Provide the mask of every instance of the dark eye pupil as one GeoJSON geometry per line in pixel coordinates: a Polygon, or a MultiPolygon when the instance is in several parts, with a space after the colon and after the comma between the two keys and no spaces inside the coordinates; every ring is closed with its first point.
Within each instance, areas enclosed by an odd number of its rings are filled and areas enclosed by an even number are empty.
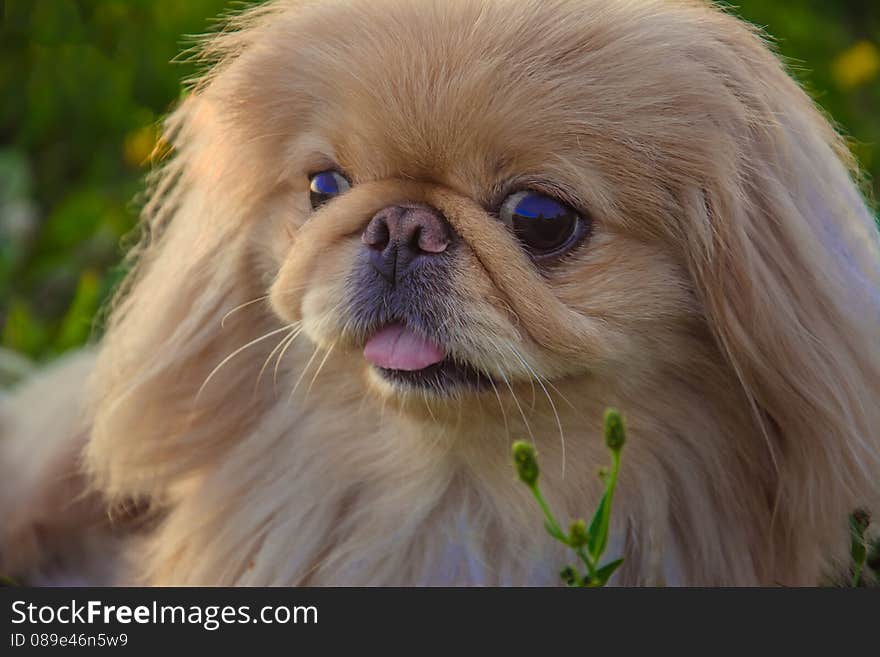
{"type": "Polygon", "coordinates": [[[535,193],[530,193],[523,196],[512,210],[512,226],[518,238],[536,252],[549,252],[563,245],[573,235],[578,217],[572,209],[550,197],[535,193]]]}

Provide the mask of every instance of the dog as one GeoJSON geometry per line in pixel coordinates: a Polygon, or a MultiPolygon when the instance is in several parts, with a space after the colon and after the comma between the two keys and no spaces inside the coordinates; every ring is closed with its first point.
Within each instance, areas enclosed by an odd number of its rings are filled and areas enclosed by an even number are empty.
{"type": "Polygon", "coordinates": [[[555,585],[569,555],[542,530],[541,513],[512,468],[510,444],[525,439],[539,450],[543,495],[565,521],[589,513],[603,492],[597,469],[609,459],[600,431],[605,408],[620,408],[629,431],[611,521],[610,553],[625,559],[611,583],[622,585],[818,585],[846,570],[849,556],[848,516],[855,508],[880,509],[880,238],[845,143],[775,56],[760,32],[708,2],[696,0],[279,0],[248,10],[203,44],[208,68],[164,126],[167,157],[152,184],[131,272],[113,302],[101,343],[18,391],[4,404],[2,447],[9,477],[0,499],[17,512],[0,537],[0,569],[42,574],[68,549],[113,567],[80,570],[113,583],[159,585],[555,585]]]}

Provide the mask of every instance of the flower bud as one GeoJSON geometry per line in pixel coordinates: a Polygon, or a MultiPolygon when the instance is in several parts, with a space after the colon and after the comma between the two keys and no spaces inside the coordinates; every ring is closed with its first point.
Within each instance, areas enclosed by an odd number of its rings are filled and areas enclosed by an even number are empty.
{"type": "Polygon", "coordinates": [[[580,519],[573,522],[570,527],[569,540],[571,547],[575,548],[579,548],[587,545],[589,538],[584,520],[580,519]]]}
{"type": "Polygon", "coordinates": [[[535,448],[530,444],[523,441],[516,441],[513,445],[512,452],[518,475],[523,482],[530,486],[534,486],[537,482],[539,474],[539,470],[535,448]]]}
{"type": "Polygon", "coordinates": [[[616,452],[621,450],[625,442],[625,430],[623,420],[619,412],[615,408],[610,408],[605,411],[604,418],[604,433],[606,445],[612,450],[616,452]]]}

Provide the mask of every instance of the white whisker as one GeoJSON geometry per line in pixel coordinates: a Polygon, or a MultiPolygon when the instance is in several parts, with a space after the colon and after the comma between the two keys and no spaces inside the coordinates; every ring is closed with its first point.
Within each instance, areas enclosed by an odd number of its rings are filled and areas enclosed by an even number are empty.
{"type": "Polygon", "coordinates": [[[565,396],[548,378],[544,378],[545,383],[574,411],[580,413],[579,409],[576,408],[565,396]]]}
{"type": "Polygon", "coordinates": [[[327,350],[316,371],[312,378],[306,391],[305,399],[307,399],[312,388],[318,376],[322,370],[335,346],[333,342],[327,350]]]}
{"type": "Polygon", "coordinates": [[[296,323],[290,325],[291,330],[289,334],[283,337],[272,350],[264,361],[259,371],[254,387],[254,394],[256,394],[258,387],[266,368],[274,355],[280,349],[290,340],[294,339],[301,329],[296,323]]]}
{"type": "Polygon", "coordinates": [[[506,410],[503,404],[499,393],[494,381],[491,377],[487,377],[491,385],[499,405],[501,412],[508,444],[511,442],[511,438],[506,410]]]}
{"type": "Polygon", "coordinates": [[[220,369],[237,355],[243,351],[272,336],[290,329],[288,325],[272,331],[251,341],[234,351],[221,361],[210,373],[200,387],[195,398],[196,403],[197,403],[204,389],[220,369]]]}
{"type": "Polygon", "coordinates": [[[286,352],[303,330],[305,328],[301,326],[291,337],[284,346],[276,358],[273,374],[273,386],[277,386],[278,375],[280,364],[283,359],[286,352]]]}
{"type": "Polygon", "coordinates": [[[291,391],[289,398],[289,400],[292,400],[294,396],[306,373],[310,367],[312,363],[317,356],[320,350],[320,347],[316,345],[316,346],[311,357],[306,364],[291,391]]]}
{"type": "MultiPolygon", "coordinates": [[[[534,436],[529,423],[522,407],[515,393],[508,377],[502,370],[498,370],[502,378],[509,390],[516,406],[524,423],[526,429],[529,435],[531,442],[535,444],[534,436]]],[[[499,357],[503,358],[503,354],[499,351],[499,357]]]]}
{"type": "Polygon", "coordinates": [[[514,355],[531,374],[541,387],[549,403],[554,414],[559,432],[561,447],[562,469],[562,477],[564,480],[566,458],[565,441],[563,429],[557,409],[550,395],[541,378],[525,360],[514,347],[507,345],[514,355]]]}
{"type": "Polygon", "coordinates": [[[225,323],[228,318],[229,317],[236,312],[244,308],[268,299],[269,295],[267,294],[239,305],[227,312],[222,318],[220,324],[221,324],[221,328],[225,328],[225,323]]]}
{"type": "Polygon", "coordinates": [[[437,421],[431,408],[430,401],[426,392],[422,391],[422,399],[426,409],[434,424],[436,425],[437,421]]]}

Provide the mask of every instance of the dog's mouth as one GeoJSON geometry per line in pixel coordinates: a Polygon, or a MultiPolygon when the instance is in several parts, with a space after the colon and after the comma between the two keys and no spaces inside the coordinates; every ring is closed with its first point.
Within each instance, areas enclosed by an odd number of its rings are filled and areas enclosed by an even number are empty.
{"type": "Polygon", "coordinates": [[[479,390],[492,385],[490,376],[469,364],[452,358],[442,345],[418,333],[403,323],[395,322],[382,327],[369,338],[364,348],[364,357],[384,379],[401,386],[446,393],[458,388],[468,388],[479,390]]]}

